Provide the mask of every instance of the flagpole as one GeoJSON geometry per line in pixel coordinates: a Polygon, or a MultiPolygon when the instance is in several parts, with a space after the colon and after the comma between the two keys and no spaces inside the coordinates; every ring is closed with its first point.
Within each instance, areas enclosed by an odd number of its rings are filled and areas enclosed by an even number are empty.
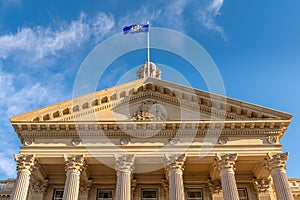
{"type": "Polygon", "coordinates": [[[147,51],[147,56],[148,70],[148,77],[150,77],[150,28],[149,21],[147,22],[148,26],[147,39],[147,48],[148,46],[147,51]]]}

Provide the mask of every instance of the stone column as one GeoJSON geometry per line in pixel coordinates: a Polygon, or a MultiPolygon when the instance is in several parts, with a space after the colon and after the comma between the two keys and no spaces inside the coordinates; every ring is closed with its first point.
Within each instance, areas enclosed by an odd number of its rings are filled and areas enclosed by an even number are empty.
{"type": "Polygon", "coordinates": [[[76,200],[78,199],[79,191],[80,177],[81,171],[85,169],[85,164],[84,155],[80,155],[66,156],[65,154],[65,168],[67,176],[65,185],[64,189],[63,200],[76,200]]]}
{"type": "Polygon", "coordinates": [[[258,200],[269,200],[273,199],[271,197],[270,189],[271,189],[270,187],[271,179],[263,178],[259,179],[253,179],[254,188],[255,188],[257,194],[258,200]]]}
{"type": "Polygon", "coordinates": [[[185,199],[184,190],[183,179],[182,175],[183,175],[184,166],[185,158],[186,160],[185,154],[181,155],[170,155],[166,154],[164,163],[167,175],[167,179],[169,180],[169,199],[176,200],[183,200],[185,199]]]}
{"type": "Polygon", "coordinates": [[[116,160],[116,164],[115,169],[117,172],[117,183],[116,196],[116,200],[130,200],[131,198],[131,176],[132,172],[134,169],[134,162],[135,158],[134,154],[130,154],[128,155],[115,155],[116,160]]]}
{"type": "Polygon", "coordinates": [[[31,191],[30,196],[32,196],[28,199],[40,200],[43,200],[44,196],[45,191],[46,192],[48,185],[48,181],[32,181],[30,185],[31,185],[31,191]]]}
{"type": "Polygon", "coordinates": [[[239,200],[239,197],[235,178],[234,174],[235,168],[235,162],[237,159],[237,154],[224,154],[226,155],[219,156],[217,155],[215,159],[215,166],[220,174],[223,194],[224,200],[239,200]]]}
{"type": "Polygon", "coordinates": [[[14,188],[11,195],[11,200],[26,200],[29,186],[30,180],[30,176],[33,170],[36,163],[34,155],[19,155],[15,154],[14,156],[15,160],[17,163],[17,168],[18,174],[16,180],[14,184],[14,188]]]}
{"type": "Polygon", "coordinates": [[[278,200],[293,200],[293,196],[289,186],[287,178],[285,168],[286,170],[286,161],[288,157],[288,153],[277,153],[275,154],[267,154],[267,158],[265,160],[265,166],[270,173],[272,177],[274,183],[276,194],[278,200]]]}

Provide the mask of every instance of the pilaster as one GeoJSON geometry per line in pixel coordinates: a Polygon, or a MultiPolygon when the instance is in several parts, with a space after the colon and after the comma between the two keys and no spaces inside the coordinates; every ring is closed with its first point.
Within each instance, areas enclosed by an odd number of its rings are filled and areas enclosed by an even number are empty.
{"type": "Polygon", "coordinates": [[[185,198],[184,192],[183,177],[182,178],[184,167],[184,163],[186,159],[186,158],[185,154],[179,155],[174,155],[166,154],[165,156],[164,165],[166,170],[167,178],[169,181],[169,199],[176,200],[184,200],[185,198]]]}
{"type": "Polygon", "coordinates": [[[43,200],[44,196],[45,193],[48,187],[48,180],[43,181],[39,181],[35,180],[33,181],[31,181],[30,186],[31,190],[30,193],[30,197],[29,199],[39,200],[43,200]]]}
{"type": "Polygon", "coordinates": [[[287,152],[285,153],[267,154],[267,156],[265,160],[265,166],[266,168],[270,173],[272,177],[274,184],[276,195],[278,200],[293,200],[293,196],[289,186],[288,181],[286,175],[286,161],[288,158],[288,154],[287,152]]]}
{"type": "Polygon", "coordinates": [[[79,192],[80,190],[79,194],[79,198],[77,199],[82,200],[88,200],[88,196],[92,186],[92,182],[90,179],[89,181],[85,181],[81,183],[80,182],[79,192]]]}
{"type": "Polygon", "coordinates": [[[253,184],[256,191],[257,196],[258,200],[271,200],[271,186],[270,188],[271,183],[271,179],[263,178],[259,179],[253,179],[253,184]]]}

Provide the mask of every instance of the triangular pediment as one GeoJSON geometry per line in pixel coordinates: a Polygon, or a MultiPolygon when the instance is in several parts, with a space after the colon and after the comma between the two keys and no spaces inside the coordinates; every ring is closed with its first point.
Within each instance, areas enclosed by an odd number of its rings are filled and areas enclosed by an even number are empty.
{"type": "Polygon", "coordinates": [[[288,114],[259,106],[233,99],[213,94],[203,91],[169,82],[151,78],[144,78],[97,92],[71,100],[53,105],[10,118],[12,122],[32,121],[36,122],[57,121],[73,121],[77,120],[98,121],[150,121],[171,120],[169,121],[186,120],[237,120],[241,121],[254,120],[290,120],[292,116],[288,114]]]}

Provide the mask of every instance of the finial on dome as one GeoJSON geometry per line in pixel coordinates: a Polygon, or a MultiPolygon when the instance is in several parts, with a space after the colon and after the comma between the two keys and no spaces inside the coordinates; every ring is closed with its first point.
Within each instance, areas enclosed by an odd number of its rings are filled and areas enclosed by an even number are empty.
{"type": "Polygon", "coordinates": [[[157,66],[152,62],[151,61],[149,65],[148,64],[148,62],[145,62],[138,70],[136,73],[137,80],[138,79],[142,79],[143,78],[150,77],[158,79],[161,79],[161,72],[157,66]],[[148,66],[151,66],[150,67],[150,73],[148,76],[148,66]]]}

